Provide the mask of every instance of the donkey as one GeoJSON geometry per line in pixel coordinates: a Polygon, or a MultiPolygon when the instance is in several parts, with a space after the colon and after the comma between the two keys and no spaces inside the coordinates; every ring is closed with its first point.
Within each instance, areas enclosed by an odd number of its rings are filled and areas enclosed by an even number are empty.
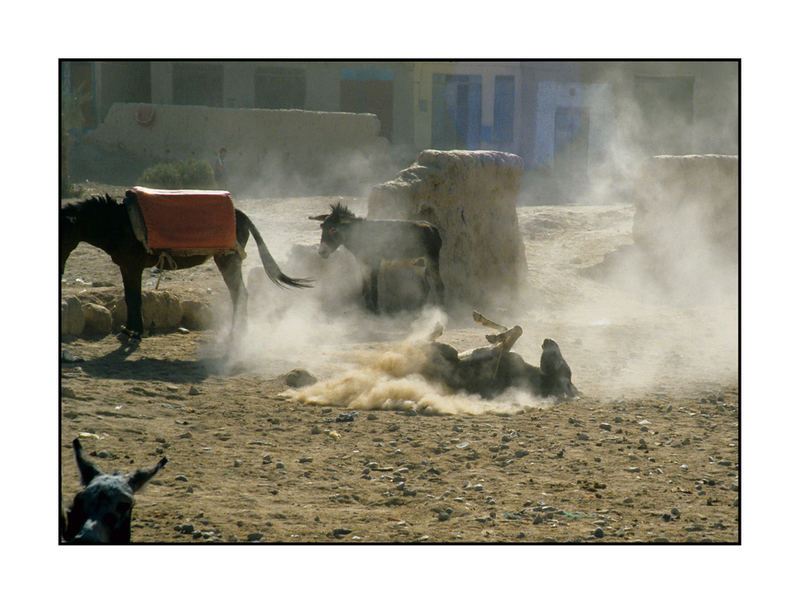
{"type": "Polygon", "coordinates": [[[364,269],[362,292],[367,309],[373,312],[378,312],[378,274],[383,262],[423,258],[425,263],[425,281],[428,286],[428,296],[437,305],[442,305],[444,297],[444,288],[439,272],[439,257],[442,241],[439,231],[434,225],[424,221],[403,221],[369,220],[358,217],[343,204],[331,205],[331,213],[308,218],[321,222],[322,233],[318,253],[325,259],[341,245],[348,249],[360,263],[364,269]]]}
{"type": "Polygon", "coordinates": [[[82,483],[84,487],[74,498],[71,508],[60,513],[60,533],[63,542],[79,543],[124,544],[130,543],[131,527],[131,514],[134,503],[134,493],[144,486],[169,460],[165,457],[151,468],[144,468],[122,475],[118,472],[114,474],[105,474],[93,463],[86,458],[78,438],[73,441],[73,447],[82,483]]]}
{"type": "MultiPolygon", "coordinates": [[[[77,203],[72,203],[60,209],[60,273],[62,276],[68,257],[80,242],[86,242],[106,252],[121,271],[127,308],[127,320],[121,331],[132,339],[140,340],[143,332],[141,283],[143,269],[157,265],[159,259],[157,255],[149,253],[142,243],[137,239],[125,206],[106,194],[105,198],[96,196],[77,203]]],[[[243,251],[251,233],[256,242],[262,263],[267,275],[275,284],[296,287],[311,287],[311,280],[286,277],[276,263],[257,229],[244,212],[235,208],[236,241],[243,251]]],[[[238,254],[217,254],[213,256],[233,301],[233,332],[237,327],[237,317],[247,318],[247,293],[242,277],[242,257],[238,254]]],[[[200,265],[208,259],[209,255],[174,256],[174,269],[182,269],[200,265]]]]}

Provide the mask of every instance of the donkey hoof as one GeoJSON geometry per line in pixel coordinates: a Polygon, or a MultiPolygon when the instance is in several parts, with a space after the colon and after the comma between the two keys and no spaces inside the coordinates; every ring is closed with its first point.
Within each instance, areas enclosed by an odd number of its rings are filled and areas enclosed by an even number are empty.
{"type": "Polygon", "coordinates": [[[140,341],[142,337],[139,332],[133,331],[124,326],[121,329],[120,337],[123,335],[129,339],[140,341]]]}

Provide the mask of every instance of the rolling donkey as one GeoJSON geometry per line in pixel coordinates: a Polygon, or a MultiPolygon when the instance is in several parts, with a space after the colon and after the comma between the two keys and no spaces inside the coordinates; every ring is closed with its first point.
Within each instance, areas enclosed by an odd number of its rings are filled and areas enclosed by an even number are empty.
{"type": "Polygon", "coordinates": [[[126,474],[105,474],[93,463],[86,458],[78,438],[72,441],[83,488],[75,497],[71,508],[61,512],[60,523],[60,534],[63,542],[75,543],[124,544],[130,543],[131,527],[131,514],[134,503],[134,493],[155,475],[168,461],[166,456],[151,468],[142,468],[126,474]]]}
{"type": "Polygon", "coordinates": [[[321,222],[322,233],[318,253],[325,259],[340,246],[347,248],[355,257],[365,270],[362,292],[366,306],[372,312],[378,312],[378,274],[384,262],[423,258],[425,263],[425,281],[428,287],[428,296],[435,305],[443,305],[444,288],[439,272],[439,255],[442,244],[440,233],[436,227],[426,221],[401,221],[373,220],[357,217],[344,204],[331,205],[331,213],[308,218],[321,222]]]}

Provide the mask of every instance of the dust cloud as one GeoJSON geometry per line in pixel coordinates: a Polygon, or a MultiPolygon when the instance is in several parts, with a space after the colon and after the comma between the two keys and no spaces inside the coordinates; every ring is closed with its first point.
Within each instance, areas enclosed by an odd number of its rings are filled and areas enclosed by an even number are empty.
{"type": "MultiPolygon", "coordinates": [[[[573,381],[586,398],[608,400],[704,392],[738,384],[739,356],[738,161],[732,174],[713,169],[671,172],[652,165],[653,155],[738,155],[738,82],[736,69],[721,69],[716,91],[696,89],[692,100],[703,99],[687,123],[682,110],[691,102],[676,93],[660,107],[654,96],[624,88],[622,75],[609,66],[604,80],[617,84],[612,128],[605,124],[603,145],[589,150],[594,154],[586,181],[556,198],[516,208],[529,272],[516,297],[479,311],[508,326],[520,324],[525,332],[513,349],[537,366],[543,338],[555,339],[572,370],[573,381]],[[643,109],[642,98],[652,104],[643,109]]],[[[350,253],[342,248],[325,260],[316,255],[320,225],[305,218],[327,212],[330,204],[342,198],[359,216],[366,216],[366,194],[371,186],[392,178],[399,167],[395,158],[375,169],[362,154],[337,159],[319,171],[320,180],[291,181],[278,162],[266,167],[262,180],[249,184],[241,206],[257,224],[286,274],[316,279],[315,288],[307,291],[282,290],[266,282],[254,254],[245,263],[250,294],[250,325],[227,360],[229,370],[280,373],[303,367],[320,379],[315,385],[286,392],[298,401],[360,409],[393,408],[433,414],[509,413],[550,404],[525,394],[508,393],[492,401],[456,393],[421,379],[418,340],[437,320],[447,328],[439,339],[461,351],[484,344],[485,330],[465,320],[458,306],[376,316],[364,313],[361,303],[361,271],[350,253]],[[283,189],[302,193],[295,198],[265,197],[283,189]]],[[[608,90],[600,88],[601,98],[584,100],[587,107],[608,102],[608,90]]],[[[521,201],[530,198],[523,188],[521,201]]],[[[535,179],[524,187],[537,187],[535,179]]]]}
{"type": "Polygon", "coordinates": [[[439,310],[435,310],[415,322],[419,330],[403,341],[360,356],[359,363],[353,368],[335,377],[304,388],[288,390],[285,394],[301,402],[320,405],[344,405],[349,408],[362,410],[385,409],[413,411],[422,414],[483,414],[487,413],[510,414],[534,407],[543,408],[552,405],[552,400],[536,398],[527,392],[515,389],[509,389],[499,396],[490,400],[462,392],[456,393],[441,384],[425,380],[421,374],[423,367],[427,361],[421,343],[437,322],[445,319],[439,310]]]}

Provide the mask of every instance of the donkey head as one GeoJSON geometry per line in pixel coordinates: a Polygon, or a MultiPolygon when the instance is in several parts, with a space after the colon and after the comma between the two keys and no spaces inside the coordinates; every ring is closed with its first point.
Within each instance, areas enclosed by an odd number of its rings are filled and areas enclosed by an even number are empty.
{"type": "Polygon", "coordinates": [[[142,468],[126,474],[105,474],[93,463],[86,458],[79,440],[75,438],[73,446],[83,488],[75,497],[71,509],[67,511],[63,539],[68,542],[81,543],[130,543],[131,513],[134,503],[134,493],[155,475],[167,462],[167,457],[163,458],[151,468],[142,468]]]}
{"type": "Polygon", "coordinates": [[[332,253],[344,242],[343,234],[347,227],[359,219],[344,205],[338,203],[335,205],[331,205],[331,213],[310,217],[308,219],[321,221],[322,234],[318,252],[325,259],[332,253]]]}

